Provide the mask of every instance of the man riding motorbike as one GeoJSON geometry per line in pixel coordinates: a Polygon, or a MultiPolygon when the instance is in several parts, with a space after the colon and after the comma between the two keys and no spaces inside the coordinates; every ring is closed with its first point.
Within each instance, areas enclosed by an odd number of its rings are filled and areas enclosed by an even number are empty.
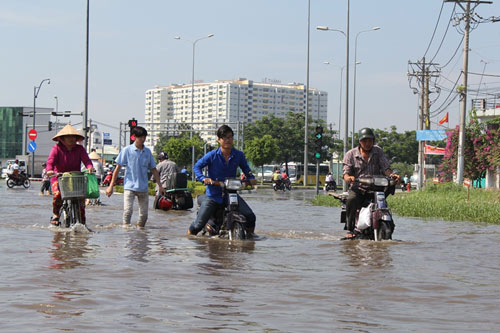
{"type": "Polygon", "coordinates": [[[345,228],[347,231],[346,239],[351,239],[356,237],[355,222],[357,210],[360,209],[363,203],[370,195],[363,192],[362,188],[352,186],[356,179],[376,175],[385,175],[399,181],[400,176],[392,172],[387,158],[382,149],[378,146],[374,145],[375,139],[375,135],[372,129],[368,128],[364,128],[359,131],[359,146],[348,151],[345,156],[343,162],[343,177],[344,181],[351,185],[349,190],[346,204],[347,222],[345,228]]]}
{"type": "MultiPolygon", "coordinates": [[[[210,234],[216,234],[220,226],[213,224],[207,223],[217,208],[223,205],[222,188],[214,183],[218,181],[223,181],[227,178],[236,177],[236,170],[239,166],[252,185],[256,185],[256,181],[249,167],[244,153],[233,148],[233,131],[228,125],[222,125],[217,132],[217,136],[220,147],[211,151],[197,161],[194,167],[194,171],[197,180],[202,182],[207,185],[206,194],[199,202],[201,201],[199,210],[195,220],[190,226],[187,233],[189,235],[195,235],[201,231],[206,224],[210,234]],[[208,177],[205,177],[202,171],[203,167],[208,167],[208,177]]],[[[254,233],[256,217],[252,210],[242,198],[238,196],[240,213],[246,217],[247,231],[250,235],[254,233]]]]}

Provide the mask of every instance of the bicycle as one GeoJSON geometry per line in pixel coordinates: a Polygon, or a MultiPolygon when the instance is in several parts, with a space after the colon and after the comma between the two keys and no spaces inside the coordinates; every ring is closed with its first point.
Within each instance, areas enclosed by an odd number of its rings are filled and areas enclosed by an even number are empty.
{"type": "Polygon", "coordinates": [[[87,179],[83,172],[67,172],[62,174],[62,176],[58,175],[59,188],[63,202],[59,215],[59,226],[65,228],[73,227],[73,226],[78,223],[82,224],[81,208],[81,204],[85,205],[84,201],[87,193],[87,179]]]}

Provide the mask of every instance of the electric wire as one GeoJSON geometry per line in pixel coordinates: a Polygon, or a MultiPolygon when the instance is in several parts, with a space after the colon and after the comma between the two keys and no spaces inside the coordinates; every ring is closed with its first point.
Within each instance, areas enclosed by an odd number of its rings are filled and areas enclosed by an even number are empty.
{"type": "Polygon", "coordinates": [[[438,17],[435,27],[430,40],[427,48],[425,52],[423,57],[425,57],[427,53],[429,50],[434,38],[436,32],[439,25],[440,20],[441,16],[444,7],[444,3],[445,3],[443,0],[442,4],[438,17]]]}

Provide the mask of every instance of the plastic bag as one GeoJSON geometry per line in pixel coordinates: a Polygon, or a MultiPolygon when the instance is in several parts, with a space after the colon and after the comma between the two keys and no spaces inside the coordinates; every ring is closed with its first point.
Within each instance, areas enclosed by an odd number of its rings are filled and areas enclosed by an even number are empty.
{"type": "Polygon", "coordinates": [[[359,213],[359,215],[357,223],[356,228],[361,231],[371,226],[371,215],[373,203],[370,204],[370,205],[366,207],[362,207],[359,213]]]}
{"type": "Polygon", "coordinates": [[[96,199],[100,197],[99,185],[98,184],[95,174],[91,174],[87,173],[85,175],[87,178],[87,195],[86,197],[90,199],[96,199]]]}

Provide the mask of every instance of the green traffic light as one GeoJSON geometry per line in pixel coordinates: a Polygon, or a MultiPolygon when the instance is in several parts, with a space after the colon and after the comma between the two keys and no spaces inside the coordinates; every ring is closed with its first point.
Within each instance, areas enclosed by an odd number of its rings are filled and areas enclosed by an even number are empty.
{"type": "Polygon", "coordinates": [[[322,134],[321,133],[317,133],[316,136],[316,137],[318,140],[322,138],[322,134]]]}
{"type": "Polygon", "coordinates": [[[315,154],[315,158],[320,159],[321,157],[321,153],[317,152],[315,154]]]}

